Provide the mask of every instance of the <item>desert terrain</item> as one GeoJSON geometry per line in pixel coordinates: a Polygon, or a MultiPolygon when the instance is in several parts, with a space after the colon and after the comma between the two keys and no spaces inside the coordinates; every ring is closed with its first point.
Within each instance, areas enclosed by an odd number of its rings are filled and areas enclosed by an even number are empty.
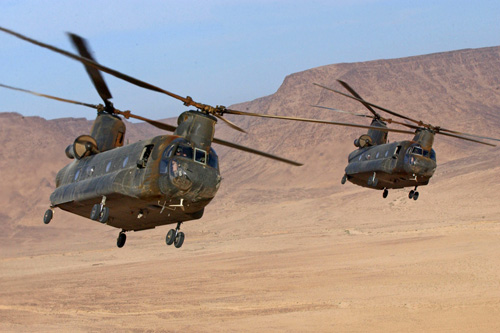
{"type": "MultiPolygon", "coordinates": [[[[168,226],[129,234],[123,249],[115,247],[118,230],[57,210],[51,224],[43,225],[42,218],[59,169],[69,162],[63,149],[79,135],[88,133],[92,122],[82,118],[47,120],[5,111],[0,114],[0,221],[3,231],[0,237],[0,330],[18,332],[88,331],[245,332],[401,332],[500,332],[500,205],[500,150],[437,135],[434,147],[439,166],[429,185],[419,188],[419,201],[408,200],[408,190],[392,190],[384,200],[381,192],[340,183],[353,140],[365,132],[356,129],[227,116],[250,133],[242,135],[218,123],[217,137],[304,162],[304,167],[294,167],[218,146],[223,184],[202,219],[182,224],[187,238],[181,250],[164,245],[168,226]]],[[[337,88],[336,79],[346,80],[367,100],[436,125],[482,135],[500,137],[500,46],[372,62],[329,65],[289,75],[275,94],[231,107],[246,111],[364,123],[356,118],[309,107],[312,103],[364,113],[362,106],[314,86],[314,82],[337,88]]],[[[127,129],[130,142],[162,133],[146,124],[129,123],[127,129]]],[[[408,138],[404,135],[390,134],[390,141],[408,138]]]]}

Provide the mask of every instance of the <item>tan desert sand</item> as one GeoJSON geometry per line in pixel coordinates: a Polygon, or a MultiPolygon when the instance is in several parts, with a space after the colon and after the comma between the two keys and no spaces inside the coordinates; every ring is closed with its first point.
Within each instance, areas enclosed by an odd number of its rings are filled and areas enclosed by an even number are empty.
{"type": "MultiPolygon", "coordinates": [[[[277,121],[227,117],[250,132],[244,136],[219,123],[216,136],[304,162],[304,167],[296,168],[217,146],[223,179],[220,191],[201,219],[183,224],[186,240],[181,250],[166,246],[164,240],[168,227],[129,234],[125,248],[116,248],[118,230],[58,210],[49,226],[41,222],[57,171],[68,162],[63,150],[77,135],[89,133],[91,122],[83,119],[48,120],[11,113],[0,113],[0,221],[3,231],[0,237],[0,331],[31,332],[77,331],[257,332],[500,332],[500,147],[492,148],[436,136],[438,168],[429,186],[419,188],[419,201],[408,200],[408,190],[393,190],[385,200],[381,192],[340,183],[353,140],[363,134],[361,130],[277,121]]],[[[478,134],[500,137],[500,46],[365,63],[328,65],[288,76],[275,94],[232,107],[255,112],[312,117],[354,122],[359,119],[308,107],[317,104],[362,112],[363,107],[312,85],[313,81],[336,88],[335,79],[343,79],[353,86],[365,99],[431,123],[478,134]]],[[[145,124],[128,124],[128,136],[131,142],[161,133],[145,124]]],[[[390,134],[391,141],[407,137],[390,134]]]]}

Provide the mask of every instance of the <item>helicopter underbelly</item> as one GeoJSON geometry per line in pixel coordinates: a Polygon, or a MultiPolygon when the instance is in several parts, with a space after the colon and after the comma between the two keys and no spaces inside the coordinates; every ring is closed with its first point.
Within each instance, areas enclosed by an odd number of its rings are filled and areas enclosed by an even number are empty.
{"type": "MultiPolygon", "coordinates": [[[[110,209],[110,214],[107,225],[128,231],[131,230],[136,231],[150,229],[163,225],[178,223],[201,218],[203,214],[204,208],[211,200],[195,202],[195,203],[184,200],[175,199],[167,200],[138,200],[137,198],[129,197],[119,194],[113,194],[106,198],[106,207],[110,209]]],[[[58,207],[64,210],[80,216],[89,218],[93,205],[100,202],[100,197],[95,199],[76,202],[70,202],[59,205],[58,207]]]]}
{"type": "Polygon", "coordinates": [[[406,173],[395,173],[375,172],[376,178],[377,180],[376,185],[369,185],[369,180],[374,174],[373,170],[370,172],[366,172],[348,175],[347,179],[352,183],[364,187],[382,190],[385,188],[390,189],[397,189],[406,187],[410,187],[427,185],[431,177],[416,177],[411,176],[406,173]]]}

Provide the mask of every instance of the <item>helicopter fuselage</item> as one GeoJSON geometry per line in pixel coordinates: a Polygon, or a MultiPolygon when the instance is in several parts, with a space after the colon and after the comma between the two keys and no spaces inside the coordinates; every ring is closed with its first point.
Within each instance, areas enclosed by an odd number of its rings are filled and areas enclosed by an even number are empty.
{"type": "Polygon", "coordinates": [[[201,218],[205,207],[214,197],[219,187],[221,178],[219,172],[217,155],[211,147],[208,151],[194,147],[189,141],[176,135],[165,135],[106,151],[74,161],[58,172],[56,179],[56,189],[50,196],[51,205],[84,217],[89,217],[93,205],[103,203],[109,208],[109,217],[106,224],[126,231],[151,229],[157,226],[187,221],[201,218]]]}
{"type": "Polygon", "coordinates": [[[423,149],[419,144],[414,141],[400,141],[361,148],[350,153],[345,173],[347,180],[359,186],[378,189],[394,189],[415,186],[427,185],[430,179],[433,175],[437,166],[435,153],[433,149],[427,150],[423,149]]]}

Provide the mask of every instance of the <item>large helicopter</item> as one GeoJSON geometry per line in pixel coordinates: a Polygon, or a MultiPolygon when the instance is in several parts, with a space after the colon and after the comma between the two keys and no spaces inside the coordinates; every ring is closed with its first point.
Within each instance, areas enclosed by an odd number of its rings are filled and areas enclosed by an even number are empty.
{"type": "Polygon", "coordinates": [[[2,87],[13,89],[60,101],[97,109],[97,116],[93,124],[90,135],[81,135],[65,150],[67,157],[75,160],[58,172],[56,179],[56,188],[50,197],[50,207],[45,213],[43,220],[46,225],[52,221],[55,207],[121,229],[117,239],[117,247],[123,247],[126,241],[126,232],[145,230],[168,224],[177,224],[176,229],[169,229],[165,242],[178,248],[183,245],[185,234],[179,230],[183,222],[201,218],[205,208],[216,195],[221,181],[218,157],[211,143],[219,144],[296,166],[303,165],[297,162],[213,137],[216,123],[219,119],[237,131],[246,132],[222,116],[229,114],[348,126],[371,129],[377,127],[312,119],[260,114],[229,109],[223,106],[214,107],[194,101],[191,97],[183,97],[99,64],[93,58],[84,39],[71,33],[70,38],[80,55],[71,53],[0,27],[0,30],[34,44],[61,54],[78,61],[83,64],[104,104],[95,105],[62,98],[4,85],[2,87]],[[192,106],[196,109],[184,112],[178,118],[177,127],[116,109],[110,101],[112,96],[102,76],[101,71],[143,88],[162,93],[181,101],[187,106],[192,106]],[[164,135],[124,146],[125,125],[120,116],[142,120],[160,129],[173,132],[173,135],[164,135]]]}
{"type": "Polygon", "coordinates": [[[361,103],[370,111],[371,115],[352,113],[333,108],[317,105],[313,106],[372,119],[371,125],[377,129],[371,129],[365,134],[354,140],[354,144],[358,149],[350,153],[348,157],[348,164],[340,183],[345,184],[347,180],[359,186],[375,189],[383,190],[383,198],[387,198],[389,189],[398,189],[408,187],[414,187],[410,191],[408,197],[414,200],[419,198],[418,186],[423,186],[428,184],[437,167],[436,153],[433,148],[434,136],[438,134],[490,146],[496,146],[490,143],[481,141],[476,139],[500,141],[499,139],[464,133],[429,124],[390,110],[364,100],[355,90],[344,81],[337,81],[352,95],[315,83],[315,85],[357,101],[361,103]],[[398,124],[414,130],[414,132],[406,131],[406,133],[414,135],[413,139],[388,143],[388,132],[393,130],[387,127],[388,123],[398,124]],[[401,118],[408,122],[402,122],[381,116],[375,109],[383,111],[393,116],[401,118]]]}

